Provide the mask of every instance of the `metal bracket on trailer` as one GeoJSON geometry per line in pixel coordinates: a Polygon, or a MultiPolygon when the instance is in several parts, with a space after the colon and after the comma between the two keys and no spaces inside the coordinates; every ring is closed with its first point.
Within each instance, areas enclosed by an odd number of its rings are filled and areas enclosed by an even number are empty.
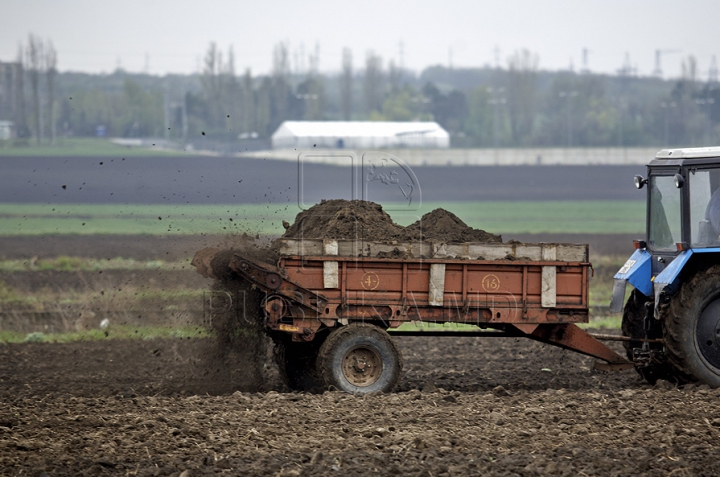
{"type": "Polygon", "coordinates": [[[321,318],[325,313],[328,302],[325,298],[285,278],[283,273],[270,265],[258,263],[235,253],[228,266],[246,280],[262,290],[268,295],[263,305],[267,321],[267,326],[271,329],[291,333],[294,341],[310,341],[314,339],[315,334],[325,321],[321,318]],[[279,322],[286,315],[294,319],[292,324],[279,322]]]}
{"type": "Polygon", "coordinates": [[[599,341],[598,338],[605,339],[616,339],[623,340],[624,337],[609,335],[593,335],[584,331],[571,322],[562,324],[518,324],[508,325],[505,330],[491,331],[411,331],[387,330],[391,335],[420,336],[445,336],[456,337],[460,336],[467,337],[471,336],[480,337],[525,337],[573,351],[602,360],[604,362],[595,362],[593,368],[606,371],[618,371],[630,369],[637,365],[633,362],[628,360],[618,354],[599,341]]]}
{"type": "Polygon", "coordinates": [[[235,254],[229,263],[229,268],[237,273],[266,292],[281,295],[289,301],[306,309],[309,313],[304,317],[323,315],[328,302],[325,298],[281,276],[281,273],[272,269],[269,265],[265,264],[261,265],[251,260],[235,254]]]}

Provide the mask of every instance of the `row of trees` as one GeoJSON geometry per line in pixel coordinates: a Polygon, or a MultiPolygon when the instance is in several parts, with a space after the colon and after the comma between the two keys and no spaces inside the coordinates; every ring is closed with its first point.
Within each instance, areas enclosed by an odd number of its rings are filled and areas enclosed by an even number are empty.
{"type": "Polygon", "coordinates": [[[339,74],[331,76],[320,74],[318,49],[309,55],[307,71],[291,72],[288,44],[280,43],[274,47],[272,73],[255,78],[249,69],[238,74],[233,49],[223,51],[212,43],[206,51],[202,73],[188,77],[151,77],[147,75],[132,75],[119,71],[111,75],[93,77],[93,86],[88,86],[90,74],[81,79],[61,74],[58,78],[64,96],[57,114],[52,109],[56,71],[55,62],[33,60],[28,45],[27,64],[33,112],[30,131],[41,140],[44,122],[38,118],[36,93],[41,90],[31,78],[42,71],[46,79],[48,123],[69,134],[94,135],[99,124],[106,127],[108,135],[132,137],[162,136],[190,140],[202,132],[219,141],[235,141],[239,138],[268,138],[283,120],[386,120],[395,121],[436,120],[451,133],[456,147],[693,145],[710,144],[720,139],[720,84],[700,81],[694,57],[684,59],[682,79],[667,82],[659,79],[541,71],[538,56],[524,49],[508,57],[507,67],[455,70],[439,67],[428,68],[418,76],[368,51],[361,68],[357,68],[351,50],[343,49],[339,74]]]}
{"type": "Polygon", "coordinates": [[[286,119],[383,120],[395,121],[436,120],[451,133],[455,145],[472,147],[545,146],[606,146],[710,144],[720,137],[720,84],[699,81],[695,58],[684,59],[682,78],[674,82],[645,78],[539,71],[539,56],[526,50],[518,51],[508,58],[507,69],[489,69],[482,80],[471,86],[453,85],[453,76],[462,73],[446,69],[440,74],[422,74],[418,77],[390,62],[384,67],[382,58],[369,51],[359,72],[354,68],[352,52],[343,49],[340,72],[336,77],[324,77],[319,73],[317,52],[311,54],[307,73],[290,75],[287,44],[278,44],[274,49],[272,74],[254,79],[248,69],[239,82],[235,77],[233,52],[229,49],[226,62],[215,45],[209,47],[201,80],[202,89],[190,96],[194,106],[188,110],[195,128],[204,127],[228,138],[237,133],[267,137],[286,119]]]}
{"type": "Polygon", "coordinates": [[[14,120],[18,135],[27,137],[32,136],[40,143],[46,140],[54,142],[56,135],[56,93],[58,72],[57,67],[57,52],[52,42],[30,33],[27,44],[19,46],[16,61],[7,65],[8,74],[2,79],[9,84],[0,85],[9,97],[3,98],[2,106],[9,111],[0,111],[5,118],[14,120]]]}

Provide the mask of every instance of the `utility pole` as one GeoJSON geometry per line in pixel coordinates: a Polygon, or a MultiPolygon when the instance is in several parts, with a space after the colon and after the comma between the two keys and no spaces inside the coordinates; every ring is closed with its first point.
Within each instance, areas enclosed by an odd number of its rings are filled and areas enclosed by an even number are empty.
{"type": "Polygon", "coordinates": [[[590,73],[589,66],[589,54],[592,52],[587,48],[583,48],[582,53],[582,68],[581,73],[586,74],[590,73]]]}
{"type": "Polygon", "coordinates": [[[681,51],[679,50],[667,49],[663,50],[659,49],[655,49],[655,66],[653,72],[653,76],[662,79],[663,75],[662,64],[662,56],[667,54],[678,53],[681,51]]]}
{"type": "Polygon", "coordinates": [[[637,72],[637,68],[632,66],[629,52],[625,52],[625,58],[623,64],[621,68],[617,70],[619,76],[629,77],[634,76],[637,72]]]}

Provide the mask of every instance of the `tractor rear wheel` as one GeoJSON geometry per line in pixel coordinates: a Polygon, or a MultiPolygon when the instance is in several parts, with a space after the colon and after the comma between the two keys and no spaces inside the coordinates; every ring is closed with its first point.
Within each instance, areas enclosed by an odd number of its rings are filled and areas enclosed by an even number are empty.
{"type": "MultiPolygon", "coordinates": [[[[659,323],[654,323],[646,336],[644,320],[647,313],[652,313],[652,309],[648,309],[647,305],[652,303],[652,298],[646,296],[637,289],[633,289],[624,307],[622,321],[622,332],[624,336],[639,339],[648,338],[653,339],[662,337],[662,329],[659,323]]],[[[672,370],[665,362],[654,362],[635,368],[639,375],[650,384],[655,384],[658,379],[674,380],[672,370]]],[[[627,357],[632,362],[635,358],[633,350],[642,348],[644,344],[640,341],[623,341],[627,357]]],[[[662,355],[662,345],[658,343],[650,343],[650,350],[656,350],[658,355],[662,355]]]]}
{"type": "Polygon", "coordinates": [[[676,371],[680,382],[691,382],[698,381],[714,387],[720,387],[720,265],[716,265],[697,273],[683,284],[675,295],[671,297],[669,305],[663,313],[664,338],[668,361],[676,371]]]}
{"type": "Polygon", "coordinates": [[[363,394],[392,391],[398,382],[403,363],[394,342],[387,332],[375,325],[360,323],[351,323],[332,332],[321,346],[318,356],[317,366],[325,387],[333,387],[341,391],[356,394],[363,394]]]}

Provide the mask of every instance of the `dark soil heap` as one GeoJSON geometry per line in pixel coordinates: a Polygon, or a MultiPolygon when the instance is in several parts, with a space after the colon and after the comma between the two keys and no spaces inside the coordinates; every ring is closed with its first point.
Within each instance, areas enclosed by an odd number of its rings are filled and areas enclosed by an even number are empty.
{"type": "Polygon", "coordinates": [[[350,201],[337,199],[324,201],[298,214],[294,223],[288,228],[282,237],[286,238],[366,240],[385,242],[390,241],[436,241],[448,243],[479,242],[501,242],[503,237],[470,227],[455,215],[443,209],[436,209],[425,215],[418,221],[406,227],[394,223],[389,215],[383,210],[381,205],[367,201],[356,200],[350,201]]]}
{"type": "Polygon", "coordinates": [[[405,236],[403,227],[394,223],[391,217],[383,211],[381,205],[369,201],[337,199],[333,200],[324,200],[320,203],[298,214],[293,225],[288,228],[282,237],[287,238],[326,239],[344,239],[351,240],[358,239],[384,241],[397,240],[403,240],[405,236]]]}
{"type": "Polygon", "coordinates": [[[441,208],[438,208],[426,214],[418,221],[405,228],[406,235],[413,240],[426,241],[437,241],[449,243],[480,242],[502,242],[502,237],[485,231],[480,229],[474,229],[466,224],[454,214],[441,208]]]}

